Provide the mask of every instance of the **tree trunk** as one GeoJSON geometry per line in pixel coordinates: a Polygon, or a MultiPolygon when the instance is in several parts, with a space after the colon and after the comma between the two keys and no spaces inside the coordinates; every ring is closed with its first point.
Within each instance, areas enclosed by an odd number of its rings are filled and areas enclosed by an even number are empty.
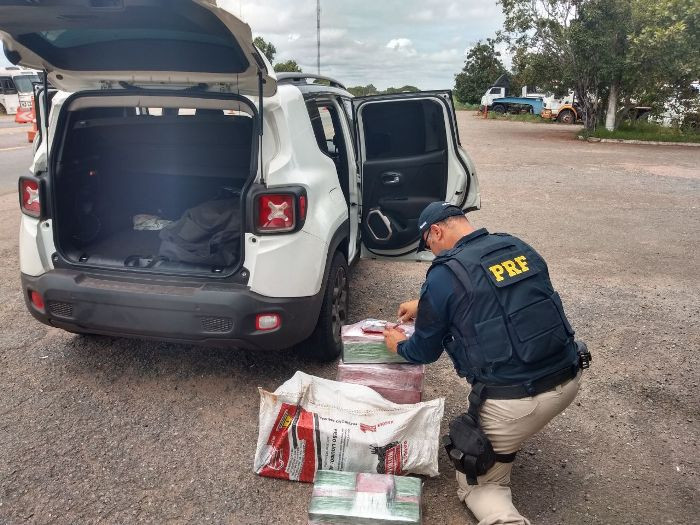
{"type": "Polygon", "coordinates": [[[616,81],[611,84],[610,89],[608,100],[608,106],[606,114],[606,119],[605,126],[608,131],[614,131],[616,124],[617,102],[619,86],[619,83],[616,81]]]}
{"type": "Polygon", "coordinates": [[[576,98],[582,111],[582,120],[586,130],[591,131],[595,129],[596,119],[597,121],[596,109],[591,101],[591,97],[583,86],[577,86],[576,93],[576,98]]]}

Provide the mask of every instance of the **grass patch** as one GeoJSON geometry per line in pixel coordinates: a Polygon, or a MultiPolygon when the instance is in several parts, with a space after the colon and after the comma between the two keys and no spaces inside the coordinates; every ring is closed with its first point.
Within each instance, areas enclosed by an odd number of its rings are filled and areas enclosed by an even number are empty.
{"type": "Polygon", "coordinates": [[[480,108],[479,104],[467,104],[459,102],[456,98],[453,97],[453,102],[456,110],[472,111],[476,111],[480,108]]]}
{"type": "Polygon", "coordinates": [[[593,131],[588,131],[584,130],[580,135],[585,138],[591,137],[611,139],[638,140],[647,141],[672,142],[685,142],[700,143],[700,132],[696,131],[684,131],[680,129],[671,127],[665,127],[655,123],[645,122],[639,122],[635,123],[623,123],[615,131],[608,131],[603,126],[593,131]]]}

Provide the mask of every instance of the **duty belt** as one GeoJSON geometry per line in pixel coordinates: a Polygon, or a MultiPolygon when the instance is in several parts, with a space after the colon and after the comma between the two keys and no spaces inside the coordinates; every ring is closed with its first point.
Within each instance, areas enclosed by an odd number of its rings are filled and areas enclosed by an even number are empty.
{"type": "Polygon", "coordinates": [[[527,384],[509,385],[485,385],[481,394],[484,399],[518,399],[537,395],[553,389],[567,381],[575,378],[580,370],[589,368],[592,358],[586,344],[581,341],[575,341],[577,346],[578,362],[577,364],[563,369],[535,380],[527,384]]]}
{"type": "Polygon", "coordinates": [[[563,383],[576,377],[580,368],[577,366],[571,366],[533,381],[527,385],[523,384],[515,385],[485,385],[482,394],[485,399],[517,399],[527,397],[534,396],[553,389],[563,383]]]}

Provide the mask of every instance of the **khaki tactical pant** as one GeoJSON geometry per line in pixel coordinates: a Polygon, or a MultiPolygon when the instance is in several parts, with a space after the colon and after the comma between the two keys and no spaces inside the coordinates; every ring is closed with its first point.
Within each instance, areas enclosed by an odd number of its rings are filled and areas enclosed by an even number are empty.
{"type": "MultiPolygon", "coordinates": [[[[551,390],[535,396],[520,399],[502,400],[487,399],[483,404],[480,412],[482,428],[489,438],[496,453],[510,453],[518,451],[524,441],[539,431],[553,418],[564,410],[574,399],[579,389],[581,378],[581,371],[577,377],[551,390]]],[[[468,485],[464,474],[457,472],[458,496],[468,507],[477,519],[479,525],[530,525],[530,521],[523,517],[513,505],[510,485],[510,475],[513,463],[496,463],[486,474],[478,477],[478,485],[468,485]]]]}

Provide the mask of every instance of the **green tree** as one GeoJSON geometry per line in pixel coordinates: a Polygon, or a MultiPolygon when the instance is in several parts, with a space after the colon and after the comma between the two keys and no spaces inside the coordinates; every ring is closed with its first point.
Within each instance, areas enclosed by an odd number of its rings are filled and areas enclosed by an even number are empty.
{"type": "Polygon", "coordinates": [[[297,72],[301,73],[302,69],[298,65],[296,61],[291,59],[284,62],[274,64],[274,72],[297,72]]]}
{"type": "Polygon", "coordinates": [[[690,109],[698,104],[698,94],[690,85],[700,77],[700,3],[695,0],[635,0],[631,2],[632,22],[629,37],[629,48],[625,58],[623,74],[621,78],[621,93],[623,106],[629,105],[629,99],[633,98],[640,104],[662,109],[671,99],[678,109],[690,109]]]}
{"type": "Polygon", "coordinates": [[[469,50],[462,72],[455,75],[455,96],[459,102],[473,104],[479,103],[486,89],[501,75],[507,71],[500,59],[500,52],[495,50],[495,40],[487,38],[486,42],[479,41],[476,45],[469,50]]]}
{"type": "Polygon", "coordinates": [[[266,42],[262,37],[259,36],[254,38],[253,42],[256,47],[266,56],[270,63],[274,63],[274,58],[277,52],[276,47],[271,43],[266,42]]]}
{"type": "Polygon", "coordinates": [[[416,92],[421,91],[417,87],[410,85],[406,85],[398,88],[391,87],[387,88],[383,93],[388,94],[401,93],[412,92],[416,92]]]}
{"type": "Polygon", "coordinates": [[[359,96],[374,95],[380,93],[373,84],[369,84],[365,86],[355,86],[347,88],[348,91],[355,96],[359,96]]]}
{"type": "Polygon", "coordinates": [[[591,0],[500,0],[505,17],[504,30],[499,37],[509,43],[514,55],[514,66],[518,80],[527,84],[535,84],[547,91],[554,91],[564,86],[574,88],[577,99],[583,110],[583,120],[587,127],[594,128],[598,114],[600,78],[603,60],[601,55],[606,53],[589,29],[578,24],[577,16],[580,5],[591,0]],[[587,41],[589,47],[588,54],[582,54],[581,49],[587,41]]]}
{"type": "Polygon", "coordinates": [[[671,95],[683,100],[691,97],[690,83],[700,77],[700,49],[697,45],[700,25],[700,4],[695,0],[500,0],[505,17],[503,38],[511,44],[518,76],[537,79],[539,85],[553,91],[574,87],[577,99],[582,106],[584,123],[589,130],[595,127],[603,115],[601,108],[606,107],[606,127],[613,129],[626,109],[638,104],[651,104],[660,111],[671,95]]]}

